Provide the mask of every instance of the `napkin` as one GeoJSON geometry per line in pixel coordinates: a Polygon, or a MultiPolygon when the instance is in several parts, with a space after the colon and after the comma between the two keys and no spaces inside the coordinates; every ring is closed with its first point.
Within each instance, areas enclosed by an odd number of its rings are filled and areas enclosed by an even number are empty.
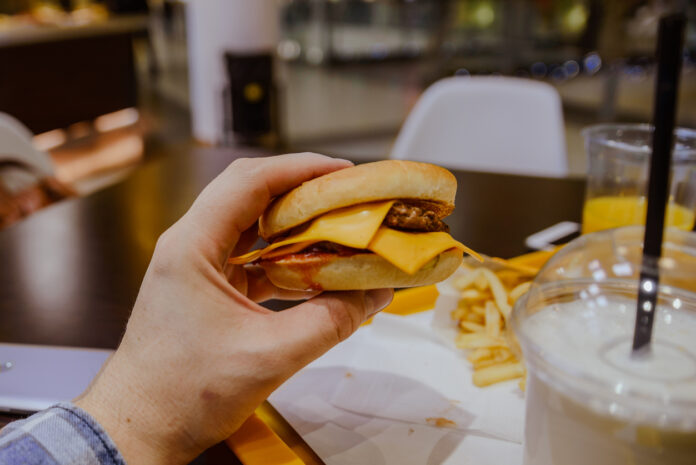
{"type": "Polygon", "coordinates": [[[452,335],[456,333],[443,316],[456,306],[457,295],[444,289],[438,298],[435,310],[407,316],[381,314],[375,317],[371,325],[363,327],[353,336],[295,375],[268,399],[328,465],[359,464],[516,464],[522,461],[522,430],[524,414],[523,395],[514,381],[483,388],[472,386],[471,370],[463,352],[454,347],[452,335]]]}
{"type": "Polygon", "coordinates": [[[366,340],[352,348],[353,358],[347,363],[353,370],[338,383],[330,401],[335,406],[355,413],[416,424],[435,424],[464,432],[485,435],[496,438],[521,443],[524,412],[523,394],[515,381],[503,383],[484,388],[477,388],[471,384],[471,369],[463,351],[451,348],[441,342],[431,327],[433,311],[409,317],[382,315],[373,322],[370,333],[362,335],[366,340]]]}

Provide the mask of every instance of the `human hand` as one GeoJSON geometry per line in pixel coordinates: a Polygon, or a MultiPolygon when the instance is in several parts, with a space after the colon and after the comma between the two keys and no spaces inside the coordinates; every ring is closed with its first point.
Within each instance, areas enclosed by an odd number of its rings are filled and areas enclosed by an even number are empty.
{"type": "Polygon", "coordinates": [[[285,192],[307,180],[351,165],[346,161],[305,153],[266,158],[237,160],[205,188],[188,212],[159,238],[120,346],[91,386],[75,403],[93,416],[110,435],[129,464],[150,463],[187,463],[206,449],[230,436],[268,395],[295,372],[350,335],[370,316],[385,307],[392,300],[392,290],[355,291],[317,294],[279,290],[254,267],[240,268],[225,265],[229,256],[245,252],[256,240],[255,223],[272,198],[285,192]],[[273,298],[298,299],[315,296],[309,300],[283,312],[272,312],[253,302],[273,298]]]}

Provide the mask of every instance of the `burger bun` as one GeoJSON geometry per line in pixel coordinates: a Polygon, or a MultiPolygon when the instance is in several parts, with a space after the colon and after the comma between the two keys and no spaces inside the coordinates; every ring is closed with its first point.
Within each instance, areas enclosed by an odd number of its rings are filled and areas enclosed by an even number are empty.
{"type": "Polygon", "coordinates": [[[263,260],[259,263],[272,283],[281,288],[295,290],[325,290],[330,291],[375,289],[380,288],[402,288],[427,285],[439,282],[450,276],[462,263],[463,253],[455,249],[450,249],[438,255],[413,274],[406,273],[378,255],[371,253],[359,253],[347,256],[331,254],[302,254],[290,255],[273,260],[263,260]]]}

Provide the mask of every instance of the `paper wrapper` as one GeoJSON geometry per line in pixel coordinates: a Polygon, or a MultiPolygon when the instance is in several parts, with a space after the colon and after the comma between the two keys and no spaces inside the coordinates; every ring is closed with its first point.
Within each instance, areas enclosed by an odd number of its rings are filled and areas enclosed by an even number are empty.
{"type": "Polygon", "coordinates": [[[327,464],[420,464],[429,463],[516,464],[522,461],[522,435],[524,416],[524,398],[516,380],[478,389],[471,382],[472,371],[463,351],[455,348],[453,341],[458,330],[448,315],[458,302],[458,293],[446,282],[438,286],[440,291],[435,310],[408,316],[381,314],[369,325],[297,374],[272,395],[270,401],[327,464]]]}

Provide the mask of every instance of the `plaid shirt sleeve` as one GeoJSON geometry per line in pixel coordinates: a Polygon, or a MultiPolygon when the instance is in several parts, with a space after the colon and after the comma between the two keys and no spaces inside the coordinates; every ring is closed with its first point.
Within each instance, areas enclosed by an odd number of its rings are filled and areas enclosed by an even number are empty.
{"type": "Polygon", "coordinates": [[[88,413],[71,403],[62,403],[37,413],[23,420],[12,422],[0,430],[0,465],[121,465],[127,465],[113,442],[102,428],[88,413]]]}

